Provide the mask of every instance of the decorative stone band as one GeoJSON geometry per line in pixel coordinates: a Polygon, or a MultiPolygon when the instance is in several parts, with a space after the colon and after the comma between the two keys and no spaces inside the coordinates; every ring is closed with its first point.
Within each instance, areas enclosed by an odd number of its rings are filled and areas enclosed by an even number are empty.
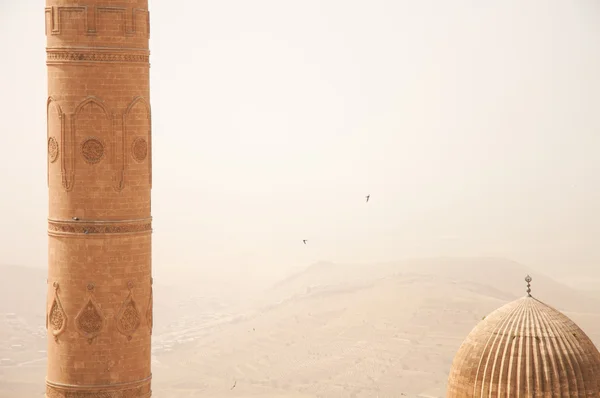
{"type": "Polygon", "coordinates": [[[56,220],[48,219],[48,234],[52,236],[95,235],[99,235],[118,234],[122,235],[127,234],[143,234],[152,232],[152,218],[146,218],[144,219],[109,221],[74,221],[56,220]]]}
{"type": "Polygon", "coordinates": [[[75,47],[73,48],[47,48],[47,65],[71,63],[140,63],[149,64],[149,50],[133,49],[99,48],[75,47]]]}
{"type": "Polygon", "coordinates": [[[148,398],[152,396],[151,385],[151,381],[152,375],[146,378],[135,382],[107,385],[96,385],[92,386],[74,385],[65,384],[53,382],[46,380],[46,398],[148,398]]]}

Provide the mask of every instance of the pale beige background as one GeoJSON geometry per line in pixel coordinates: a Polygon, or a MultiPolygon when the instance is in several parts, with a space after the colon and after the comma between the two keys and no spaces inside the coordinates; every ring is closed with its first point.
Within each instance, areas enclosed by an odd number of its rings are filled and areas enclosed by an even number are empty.
{"type": "MultiPolygon", "coordinates": [[[[595,0],[517,0],[489,1],[311,0],[299,1],[151,1],[151,85],[154,145],[153,264],[156,283],[155,386],[158,396],[219,396],[240,380],[232,394],[316,396],[309,383],[328,397],[371,396],[374,391],[442,396],[449,364],[462,339],[483,315],[524,292],[522,277],[531,271],[536,295],[568,312],[598,344],[599,306],[589,295],[598,295],[600,248],[600,4],[595,0]],[[492,259],[417,262],[405,267],[375,263],[425,256],[505,257],[521,263],[492,259]],[[595,290],[583,294],[558,283],[595,290]]],[[[0,368],[0,379],[15,398],[42,391],[45,366],[44,293],[47,261],[46,104],[47,99],[43,0],[0,1],[0,116],[2,120],[0,262],[3,266],[0,313],[16,312],[18,320],[0,318],[0,355],[14,365],[0,368]]]]}
{"type": "MultiPolygon", "coordinates": [[[[422,1],[229,1],[151,1],[151,82],[154,131],[154,167],[153,214],[155,218],[154,260],[157,274],[177,266],[191,273],[226,271],[266,273],[322,259],[347,262],[391,260],[413,255],[503,255],[558,274],[565,269],[598,277],[600,222],[600,75],[600,5],[593,0],[561,1],[422,1]],[[364,196],[371,193],[373,201],[365,207],[364,196]]],[[[46,77],[43,1],[0,1],[0,40],[3,50],[0,74],[3,154],[0,158],[3,218],[0,230],[2,262],[45,267],[47,210],[45,122],[46,77]]]]}

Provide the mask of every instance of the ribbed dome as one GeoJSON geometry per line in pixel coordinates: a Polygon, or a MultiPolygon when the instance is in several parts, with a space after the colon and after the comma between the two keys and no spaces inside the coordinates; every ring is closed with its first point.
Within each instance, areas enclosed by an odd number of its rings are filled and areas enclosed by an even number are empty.
{"type": "Polygon", "coordinates": [[[600,353],[585,333],[571,320],[562,313],[532,297],[528,296],[510,303],[494,311],[477,325],[467,337],[456,354],[449,375],[447,390],[447,397],[467,398],[472,397],[600,397],[600,353]]]}

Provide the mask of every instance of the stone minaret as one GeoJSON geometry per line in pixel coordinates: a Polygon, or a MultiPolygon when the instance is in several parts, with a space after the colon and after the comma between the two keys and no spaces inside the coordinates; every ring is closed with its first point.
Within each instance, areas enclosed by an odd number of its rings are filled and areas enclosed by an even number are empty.
{"type": "Polygon", "coordinates": [[[45,17],[48,77],[47,122],[49,209],[48,229],[49,239],[49,260],[47,304],[48,360],[46,396],[50,398],[84,397],[145,398],[151,396],[152,275],[151,270],[151,194],[152,172],[151,117],[149,93],[149,17],[147,0],[46,0],[45,17]]]}

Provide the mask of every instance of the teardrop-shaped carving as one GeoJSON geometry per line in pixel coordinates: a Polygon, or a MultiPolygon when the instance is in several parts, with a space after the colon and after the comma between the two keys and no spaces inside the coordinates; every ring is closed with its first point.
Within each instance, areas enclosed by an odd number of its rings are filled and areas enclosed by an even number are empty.
{"type": "Polygon", "coordinates": [[[59,285],[56,281],[53,285],[55,291],[53,300],[47,315],[47,325],[50,329],[56,341],[58,341],[58,336],[63,333],[66,327],[67,323],[67,318],[66,313],[64,310],[58,293],[59,285]]]}
{"type": "Polygon", "coordinates": [[[62,329],[65,322],[65,317],[63,312],[56,298],[54,298],[52,306],[50,311],[49,318],[50,322],[54,331],[58,331],[62,329]]]}
{"type": "Polygon", "coordinates": [[[91,344],[94,338],[98,336],[103,329],[105,324],[105,320],[100,307],[95,300],[93,294],[94,284],[88,284],[88,296],[84,305],[76,317],[75,320],[76,325],[80,333],[84,335],[90,344],[91,344]]]}
{"type": "Polygon", "coordinates": [[[132,291],[133,285],[130,281],[128,285],[129,289],[129,293],[122,305],[116,317],[116,326],[120,333],[124,335],[130,340],[131,340],[133,334],[140,325],[141,317],[136,304],[133,298],[133,293],[132,291]]]}
{"type": "Polygon", "coordinates": [[[150,334],[152,334],[153,326],[153,289],[151,288],[150,294],[149,301],[146,312],[146,318],[147,324],[149,328],[150,334]]]}

